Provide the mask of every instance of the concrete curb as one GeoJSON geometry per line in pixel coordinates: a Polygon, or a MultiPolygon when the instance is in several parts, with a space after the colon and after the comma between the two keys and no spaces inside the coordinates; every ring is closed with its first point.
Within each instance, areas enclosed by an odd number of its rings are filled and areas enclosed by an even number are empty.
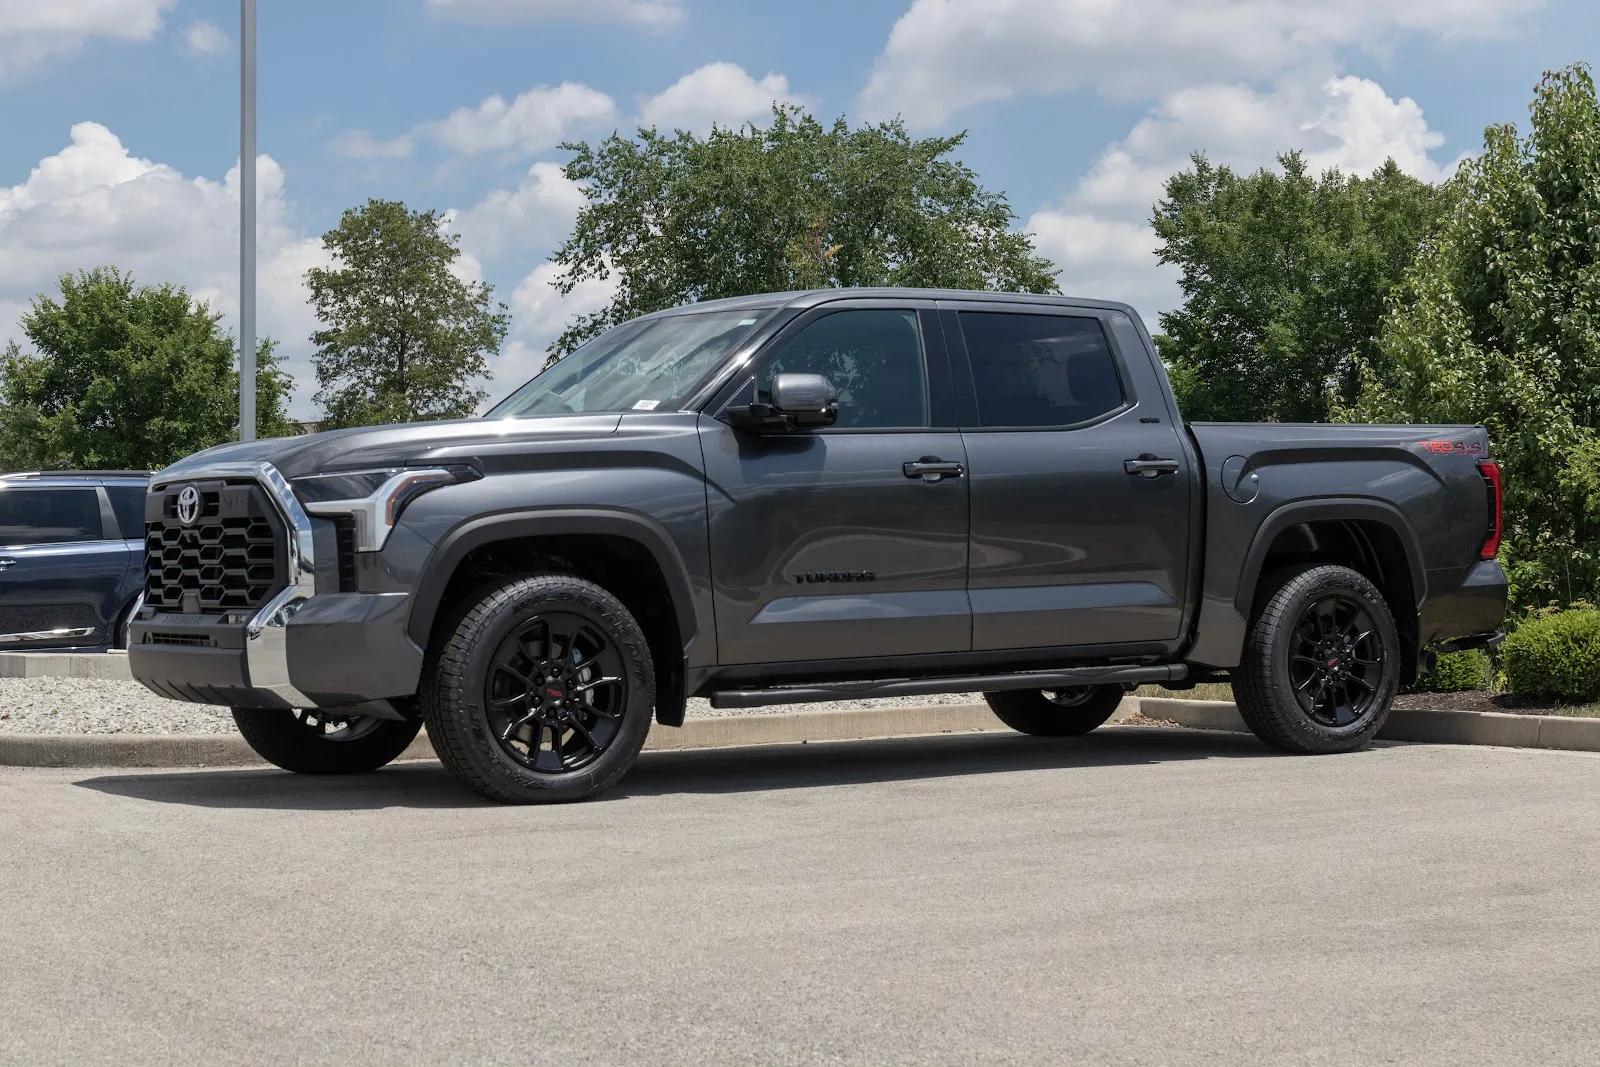
{"type": "MultiPolygon", "coordinates": [[[[1384,740],[1430,743],[1501,746],[1600,752],[1600,718],[1525,715],[1508,713],[1419,710],[1394,710],[1377,737],[1384,740]]],[[[1167,719],[1192,728],[1241,732],[1249,731],[1233,702],[1146,698],[1141,698],[1142,714],[1151,719],[1167,719]]]]}
{"type": "Polygon", "coordinates": [[[0,677],[20,678],[55,677],[125,681],[133,681],[126,652],[84,653],[8,652],[0,654],[0,677]]]}
{"type": "MultiPolygon", "coordinates": [[[[700,749],[1007,730],[984,703],[846,710],[827,710],[689,719],[681,729],[654,727],[646,742],[645,751],[700,749]]],[[[0,735],[0,766],[63,767],[197,767],[261,765],[261,761],[242,739],[234,734],[198,735],[0,735]]],[[[425,732],[399,758],[403,760],[436,758],[425,732]]],[[[1126,699],[1112,720],[1124,719],[1138,711],[1137,698],[1126,699]]]]}

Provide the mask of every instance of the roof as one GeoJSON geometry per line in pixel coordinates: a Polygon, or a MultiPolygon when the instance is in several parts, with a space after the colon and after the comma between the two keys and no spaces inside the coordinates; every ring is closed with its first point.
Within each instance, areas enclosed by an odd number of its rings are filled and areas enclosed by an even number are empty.
{"type": "Polygon", "coordinates": [[[9,483],[19,483],[57,485],[147,484],[151,476],[150,471],[114,470],[62,470],[58,471],[35,471],[0,474],[0,486],[9,483]]]}
{"type": "Polygon", "coordinates": [[[1050,294],[901,287],[848,287],[758,294],[706,301],[654,313],[659,316],[690,310],[698,311],[785,307],[807,308],[841,300],[872,299],[902,299],[992,302],[1064,307],[1076,307],[1120,311],[1131,314],[1134,310],[1123,302],[1050,294]]]}

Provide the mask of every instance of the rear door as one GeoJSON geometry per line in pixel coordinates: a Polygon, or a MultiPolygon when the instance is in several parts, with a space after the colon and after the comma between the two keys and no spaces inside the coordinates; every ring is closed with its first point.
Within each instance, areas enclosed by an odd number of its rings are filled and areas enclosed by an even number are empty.
{"type": "Polygon", "coordinates": [[[876,658],[965,651],[970,648],[970,615],[967,608],[968,494],[961,435],[956,428],[948,365],[932,301],[854,302],[815,308],[796,319],[753,360],[750,373],[731,385],[731,398],[703,416],[702,435],[708,485],[707,504],[720,662],[726,665],[876,658]],[[750,403],[781,371],[827,375],[839,393],[839,420],[834,428],[776,436],[737,431],[713,416],[728,403],[750,403]]]}
{"type": "Polygon", "coordinates": [[[1163,652],[1179,638],[1184,616],[1195,475],[1148,354],[1120,350],[1115,336],[1138,338],[1129,318],[1120,332],[1111,312],[1067,307],[941,302],[941,315],[950,344],[969,474],[972,514],[969,587],[975,651],[1079,645],[1086,651],[1163,652]]]}
{"type": "Polygon", "coordinates": [[[83,646],[107,643],[121,605],[120,593],[135,549],[120,538],[101,490],[93,486],[43,487],[21,485],[0,487],[0,648],[13,650],[29,648],[83,646]]]}

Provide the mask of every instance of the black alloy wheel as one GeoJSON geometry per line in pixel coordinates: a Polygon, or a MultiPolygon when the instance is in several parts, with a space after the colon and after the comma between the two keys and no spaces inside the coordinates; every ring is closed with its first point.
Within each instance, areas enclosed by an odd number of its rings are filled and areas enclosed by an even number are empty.
{"type": "Polygon", "coordinates": [[[608,590],[571,572],[554,559],[546,572],[489,581],[457,603],[452,618],[445,620],[424,669],[419,701],[433,747],[445,768],[466,786],[490,800],[512,803],[545,803],[578,800],[594,796],[618,782],[636,760],[653,721],[655,676],[648,639],[626,606],[608,590]]]}
{"type": "Polygon", "coordinates": [[[410,745],[421,728],[421,719],[394,720],[362,715],[343,715],[324,709],[297,709],[293,710],[233,708],[233,716],[242,736],[263,759],[285,770],[305,774],[350,774],[371,772],[393,761],[410,745]]]}
{"type": "Polygon", "coordinates": [[[1382,679],[1384,652],[1377,636],[1378,626],[1361,602],[1346,594],[1332,593],[1306,605],[1295,628],[1289,663],[1290,685],[1300,706],[1314,721],[1330,727],[1347,727],[1373,714],[1382,679]]]}
{"type": "Polygon", "coordinates": [[[501,642],[491,661],[484,697],[491,731],[501,748],[514,759],[539,772],[556,774],[583,769],[599,758],[616,739],[629,694],[622,654],[597,625],[576,613],[553,611],[526,620],[501,642]]]}
{"type": "Polygon", "coordinates": [[[1013,690],[985,693],[985,700],[999,719],[1013,730],[1033,736],[1076,736],[1087,734],[1107,721],[1119,706],[1125,691],[1121,685],[1091,685],[1049,690],[1013,690]]]}
{"type": "Polygon", "coordinates": [[[1231,673],[1238,712],[1259,739],[1282,751],[1299,754],[1328,754],[1354,751],[1366,744],[1382,729],[1401,678],[1401,637],[1390,606],[1373,582],[1352,568],[1333,564],[1313,564],[1297,570],[1280,571],[1263,579],[1265,590],[1251,621],[1239,668],[1231,673]]]}

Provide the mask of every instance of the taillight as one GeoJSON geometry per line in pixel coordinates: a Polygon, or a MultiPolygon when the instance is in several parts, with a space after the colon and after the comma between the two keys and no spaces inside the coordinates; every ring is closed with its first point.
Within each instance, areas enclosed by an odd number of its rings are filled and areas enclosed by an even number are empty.
{"type": "Polygon", "coordinates": [[[1497,462],[1485,460],[1478,462],[1477,467],[1485,483],[1488,493],[1488,521],[1485,539],[1480,550],[1480,558],[1485,560],[1494,558],[1498,551],[1502,537],[1503,492],[1501,471],[1497,462]]]}

